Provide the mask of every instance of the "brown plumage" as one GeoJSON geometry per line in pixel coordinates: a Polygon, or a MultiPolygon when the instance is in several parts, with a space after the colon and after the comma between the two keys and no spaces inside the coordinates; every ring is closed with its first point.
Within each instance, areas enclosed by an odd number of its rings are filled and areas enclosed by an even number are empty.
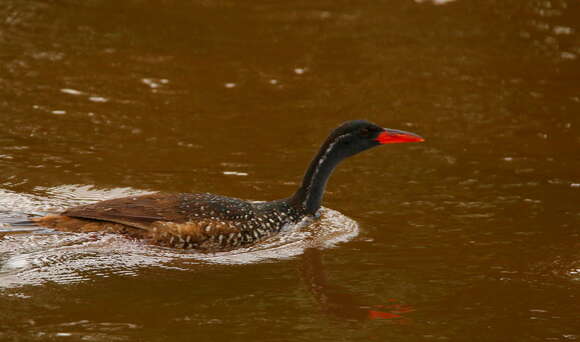
{"type": "Polygon", "coordinates": [[[252,204],[243,200],[208,194],[193,194],[181,193],[171,194],[157,193],[153,194],[113,199],[67,209],[59,215],[50,215],[32,220],[37,224],[46,227],[69,232],[91,232],[100,231],[118,233],[164,246],[182,248],[192,248],[204,251],[226,250],[250,244],[271,233],[279,230],[260,209],[264,207],[263,203],[252,204]],[[250,222],[263,222],[265,228],[258,233],[251,232],[250,222]]]}

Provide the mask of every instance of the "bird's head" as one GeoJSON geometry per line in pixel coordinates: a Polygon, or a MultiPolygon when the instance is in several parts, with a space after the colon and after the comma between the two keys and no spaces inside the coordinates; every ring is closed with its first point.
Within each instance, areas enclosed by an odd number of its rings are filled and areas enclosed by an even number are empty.
{"type": "Polygon", "coordinates": [[[373,147],[386,144],[397,143],[420,142],[425,141],[422,137],[414,133],[388,128],[384,128],[365,120],[354,120],[343,123],[333,131],[327,140],[327,148],[338,152],[342,157],[348,157],[373,147]]]}

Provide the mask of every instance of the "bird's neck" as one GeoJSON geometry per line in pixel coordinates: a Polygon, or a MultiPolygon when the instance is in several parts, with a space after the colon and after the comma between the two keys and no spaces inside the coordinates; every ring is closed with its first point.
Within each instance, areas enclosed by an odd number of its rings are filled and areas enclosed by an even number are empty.
{"type": "Polygon", "coordinates": [[[324,143],[317,154],[311,162],[304,176],[301,186],[291,198],[294,205],[299,207],[306,212],[304,214],[312,215],[317,212],[321,205],[326,185],[329,178],[335,168],[346,156],[341,154],[336,148],[337,139],[331,141],[329,140],[324,143]]]}

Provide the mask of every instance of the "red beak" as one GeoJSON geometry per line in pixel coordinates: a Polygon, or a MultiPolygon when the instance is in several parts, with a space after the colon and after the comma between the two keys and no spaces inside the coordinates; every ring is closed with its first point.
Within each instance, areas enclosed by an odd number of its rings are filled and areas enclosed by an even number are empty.
{"type": "Polygon", "coordinates": [[[423,142],[424,140],[422,137],[413,133],[400,130],[391,129],[385,128],[384,131],[379,134],[375,140],[381,144],[396,143],[419,142],[423,142]]]}

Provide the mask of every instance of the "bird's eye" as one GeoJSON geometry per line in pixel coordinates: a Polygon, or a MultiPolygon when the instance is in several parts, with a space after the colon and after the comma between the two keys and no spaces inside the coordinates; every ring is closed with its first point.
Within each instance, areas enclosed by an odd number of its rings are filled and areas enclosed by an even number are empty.
{"type": "Polygon", "coordinates": [[[368,128],[363,128],[359,130],[359,134],[364,137],[368,137],[370,134],[370,132],[368,128]]]}

